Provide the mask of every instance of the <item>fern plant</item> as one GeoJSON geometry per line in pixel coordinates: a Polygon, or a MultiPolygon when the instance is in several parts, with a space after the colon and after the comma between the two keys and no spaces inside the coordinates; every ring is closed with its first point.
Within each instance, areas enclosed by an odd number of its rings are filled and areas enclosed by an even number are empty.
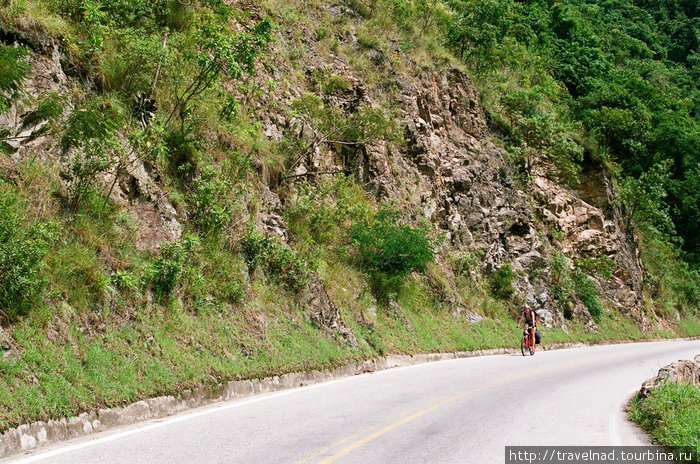
{"type": "Polygon", "coordinates": [[[17,47],[0,44],[0,114],[6,112],[9,108],[12,101],[20,90],[31,66],[24,59],[28,53],[25,47],[17,47]]]}

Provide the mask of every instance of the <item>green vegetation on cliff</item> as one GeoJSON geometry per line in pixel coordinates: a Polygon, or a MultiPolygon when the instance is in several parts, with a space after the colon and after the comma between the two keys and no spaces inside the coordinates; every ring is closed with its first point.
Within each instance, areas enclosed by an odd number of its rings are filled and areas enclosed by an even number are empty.
{"type": "Polygon", "coordinates": [[[647,271],[644,291],[650,317],[663,317],[648,334],[604,298],[589,275],[611,276],[612,263],[596,257],[570,264],[561,254],[534,272],[552,271],[551,295],[567,309],[580,299],[597,324],[597,332],[565,310],[566,327],[547,330],[544,341],[633,339],[700,334],[697,312],[700,295],[697,250],[699,182],[697,12],[692,2],[663,6],[635,2],[551,2],[406,0],[288,1],[239,2],[160,0],[0,0],[0,319],[0,430],[29,421],[66,415],[237,378],[324,367],[390,352],[444,351],[513,346],[520,335],[513,325],[521,295],[513,285],[523,272],[508,263],[486,271],[483,251],[452,247],[448,237],[399,201],[379,202],[359,168],[345,159],[380,141],[397,169],[408,138],[399,104],[398,80],[410,81],[417,70],[441,70],[454,66],[470,70],[482,92],[492,132],[517,166],[515,191],[539,171],[576,187],[584,161],[604,165],[614,176],[629,232],[638,231],[647,271]],[[338,314],[314,314],[306,294],[318,276],[338,314]],[[59,67],[66,75],[30,83],[31,64],[59,67]],[[343,169],[315,168],[314,155],[328,152],[343,169]],[[357,92],[350,75],[360,76],[373,99],[357,92]],[[337,329],[340,325],[353,333],[357,343],[337,329]],[[284,117],[284,123],[268,124],[272,117],[284,117]]]}

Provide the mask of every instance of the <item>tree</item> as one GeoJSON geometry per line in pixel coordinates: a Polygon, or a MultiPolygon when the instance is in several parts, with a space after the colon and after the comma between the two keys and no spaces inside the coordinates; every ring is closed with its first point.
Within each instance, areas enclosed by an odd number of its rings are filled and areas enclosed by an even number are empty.
{"type": "Polygon", "coordinates": [[[529,174],[537,167],[549,168],[554,167],[563,179],[570,184],[574,185],[577,181],[580,168],[578,164],[582,160],[583,148],[571,137],[579,131],[575,124],[546,106],[542,100],[542,92],[536,87],[532,89],[517,89],[506,94],[501,100],[504,112],[510,121],[511,136],[515,145],[512,150],[520,156],[524,164],[525,171],[529,174]]]}
{"type": "Polygon", "coordinates": [[[513,1],[507,0],[485,0],[481,1],[461,0],[454,0],[449,3],[456,12],[456,16],[450,25],[447,32],[447,45],[456,51],[461,59],[469,62],[473,57],[476,61],[479,69],[493,63],[491,57],[493,49],[507,34],[512,22],[511,10],[513,1]]]}
{"type": "Polygon", "coordinates": [[[623,177],[620,182],[618,192],[626,209],[625,220],[626,229],[631,230],[633,223],[648,228],[670,234],[674,233],[674,227],[669,212],[669,208],[665,201],[667,195],[667,187],[669,180],[670,160],[656,164],[649,171],[645,172],[637,178],[630,176],[623,177]]]}
{"type": "Polygon", "coordinates": [[[204,10],[199,13],[197,21],[199,25],[194,38],[198,48],[194,54],[187,54],[187,58],[195,64],[195,70],[193,78],[183,91],[176,95],[175,101],[165,122],[166,127],[175,115],[179,116],[181,122],[180,127],[184,132],[185,119],[189,116],[191,103],[201,96],[214,85],[222,74],[234,80],[239,79],[244,75],[253,73],[256,60],[272,39],[273,23],[267,19],[262,20],[247,32],[239,33],[233,33],[228,23],[228,15],[218,15],[208,10],[204,10]]]}

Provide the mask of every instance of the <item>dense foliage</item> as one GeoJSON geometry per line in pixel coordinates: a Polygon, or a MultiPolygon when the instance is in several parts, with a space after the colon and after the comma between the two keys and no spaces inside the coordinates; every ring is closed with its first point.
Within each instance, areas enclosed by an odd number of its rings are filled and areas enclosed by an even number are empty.
{"type": "Polygon", "coordinates": [[[637,225],[681,245],[685,259],[697,263],[700,258],[700,242],[695,238],[700,231],[700,113],[697,108],[700,101],[700,5],[693,1],[663,2],[640,0],[573,0],[564,2],[501,0],[480,1],[448,0],[455,16],[445,24],[445,42],[492,85],[495,91],[492,109],[505,119],[514,152],[520,156],[527,168],[532,165],[532,155],[526,151],[534,147],[537,157],[547,156],[560,167],[580,155],[576,144],[589,148],[592,156],[616,165],[629,211],[637,225]]]}
{"type": "MultiPolygon", "coordinates": [[[[287,1],[157,0],[0,0],[0,120],[15,119],[0,135],[0,162],[0,324],[16,346],[15,356],[0,342],[0,431],[24,423],[64,416],[244,377],[258,378],[294,370],[323,368],[391,352],[453,351],[511,346],[519,336],[512,323],[518,273],[507,263],[489,276],[482,276],[483,250],[454,249],[438,243],[429,227],[416,226],[420,211],[381,210],[357,158],[372,162],[367,145],[387,145],[388,174],[409,189],[413,179],[402,175],[405,129],[400,103],[417,75],[442,70],[462,60],[482,93],[495,141],[505,146],[522,175],[515,188],[525,188],[530,174],[543,172],[576,186],[583,162],[600,161],[616,172],[628,230],[641,231],[649,317],[664,316],[677,335],[697,336],[700,326],[683,308],[698,308],[700,279],[693,267],[693,231],[697,231],[697,8],[687,0],[659,5],[641,1],[387,0],[287,1]],[[322,280],[344,323],[357,338],[357,347],[316,327],[299,301],[312,278],[322,280]],[[39,56],[59,60],[68,80],[44,72],[39,56]],[[478,324],[467,323],[464,309],[487,317],[478,324]],[[329,151],[342,169],[319,162],[329,151]],[[453,258],[454,275],[444,264],[453,258]]],[[[588,332],[581,320],[567,321],[567,331],[550,329],[549,341],[629,339],[648,336],[612,305],[604,310],[594,275],[611,279],[611,263],[598,258],[569,262],[563,254],[551,262],[553,294],[570,314],[580,300],[597,319],[599,333],[588,332]]]]}
{"type": "Polygon", "coordinates": [[[434,246],[425,229],[400,224],[400,215],[397,211],[389,209],[381,209],[372,222],[366,223],[356,223],[349,229],[348,234],[356,254],[357,263],[364,269],[370,272],[378,272],[390,275],[403,276],[411,272],[425,270],[426,265],[434,258],[434,246]]]}
{"type": "Polygon", "coordinates": [[[27,312],[31,304],[38,300],[47,281],[40,274],[41,270],[45,267],[44,258],[48,251],[51,243],[56,237],[56,230],[51,224],[37,223],[27,224],[27,220],[18,210],[16,197],[6,190],[0,181],[0,320],[13,320],[27,312]]]}

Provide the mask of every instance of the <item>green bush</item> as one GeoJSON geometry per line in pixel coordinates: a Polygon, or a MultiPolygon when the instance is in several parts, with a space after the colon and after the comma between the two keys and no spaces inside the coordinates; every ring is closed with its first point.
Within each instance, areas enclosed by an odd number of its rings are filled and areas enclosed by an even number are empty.
{"type": "Polygon", "coordinates": [[[161,245],[160,252],[149,268],[146,275],[147,281],[158,301],[167,300],[180,283],[193,249],[198,245],[199,241],[198,236],[186,235],[183,240],[170,242],[161,245]]]}
{"type": "Polygon", "coordinates": [[[427,228],[400,224],[400,213],[394,209],[381,208],[373,219],[354,223],[346,232],[350,242],[350,256],[354,263],[369,275],[369,282],[373,293],[377,300],[385,302],[397,296],[403,287],[405,276],[414,271],[425,271],[427,266],[435,257],[433,240],[429,237],[427,228]]]}
{"type": "Polygon", "coordinates": [[[572,314],[568,306],[577,298],[585,305],[594,321],[599,322],[604,310],[599,293],[592,279],[586,275],[583,271],[605,275],[610,275],[614,262],[606,257],[593,259],[585,259],[577,260],[574,271],[569,266],[569,261],[563,253],[557,252],[553,256],[549,264],[551,270],[552,282],[551,292],[554,298],[565,305],[564,316],[569,319],[572,314]]]}
{"type": "Polygon", "coordinates": [[[371,222],[363,222],[352,225],[347,233],[350,240],[355,261],[365,271],[371,273],[380,273],[390,276],[404,276],[414,271],[424,271],[426,267],[434,258],[434,244],[426,228],[399,224],[400,212],[390,209],[381,209],[371,222]]]}
{"type": "Polygon", "coordinates": [[[490,286],[492,292],[495,297],[506,300],[511,298],[514,294],[515,290],[512,284],[513,281],[518,275],[514,272],[510,263],[505,263],[491,275],[490,286]]]}
{"type": "Polygon", "coordinates": [[[593,319],[598,323],[603,314],[604,308],[600,299],[600,295],[593,281],[583,273],[577,272],[574,276],[574,282],[577,296],[579,297],[588,310],[593,319]]]}
{"type": "Polygon", "coordinates": [[[284,246],[279,240],[269,237],[264,237],[255,232],[250,232],[242,241],[242,250],[247,263],[250,269],[262,268],[265,273],[279,282],[291,291],[298,292],[305,288],[311,277],[308,263],[297,253],[291,249],[284,246]]]}
{"type": "Polygon", "coordinates": [[[2,190],[0,182],[0,315],[4,314],[7,319],[14,320],[28,311],[33,303],[39,300],[46,282],[40,273],[45,266],[44,258],[48,252],[51,244],[57,237],[57,231],[53,225],[44,223],[35,223],[26,225],[27,219],[21,214],[22,207],[13,195],[2,190]]]}
{"type": "Polygon", "coordinates": [[[62,139],[63,150],[70,153],[69,163],[63,175],[67,182],[70,206],[75,210],[94,187],[97,181],[97,175],[107,170],[111,166],[113,154],[123,149],[117,137],[117,130],[123,119],[122,109],[116,100],[107,97],[93,100],[73,110],[68,117],[62,139]]]}
{"type": "Polygon", "coordinates": [[[191,207],[191,219],[201,232],[207,234],[215,234],[219,232],[228,225],[233,211],[228,195],[231,191],[232,187],[230,183],[222,179],[214,168],[208,167],[203,170],[199,177],[194,180],[189,203],[191,207]]]}

